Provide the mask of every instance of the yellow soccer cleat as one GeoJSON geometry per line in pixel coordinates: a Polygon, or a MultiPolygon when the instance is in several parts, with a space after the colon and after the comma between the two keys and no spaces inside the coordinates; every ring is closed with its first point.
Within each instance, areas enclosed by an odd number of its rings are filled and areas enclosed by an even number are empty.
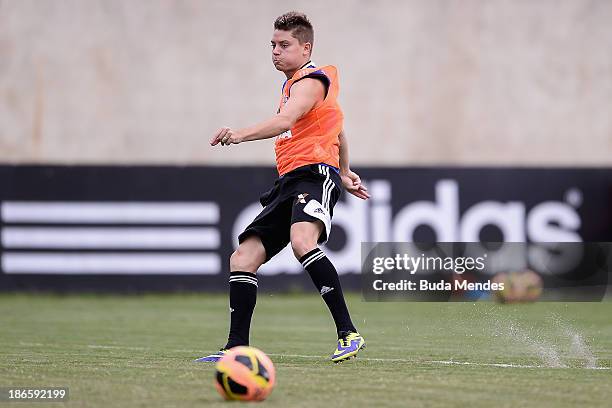
{"type": "Polygon", "coordinates": [[[335,363],[347,360],[356,356],[361,349],[365,349],[365,340],[359,333],[355,332],[341,332],[338,340],[338,344],[336,349],[330,359],[335,363]]]}

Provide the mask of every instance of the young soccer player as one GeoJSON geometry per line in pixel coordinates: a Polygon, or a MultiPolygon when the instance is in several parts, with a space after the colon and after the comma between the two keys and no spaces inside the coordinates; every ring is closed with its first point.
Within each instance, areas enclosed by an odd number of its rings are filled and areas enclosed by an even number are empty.
{"type": "Polygon", "coordinates": [[[228,348],[249,344],[249,331],[257,294],[257,269],[290,243],[295,255],[309,274],[329,309],[337,328],[338,344],[330,360],[337,362],[352,358],[365,346],[365,342],[352,323],[344,298],[337,271],[318,245],[327,241],[330,233],[333,210],[343,187],[350,193],[364,200],[370,197],[357,174],[350,170],[347,139],[343,131],[343,114],[337,101],[339,89],[337,70],[334,66],[316,67],[311,58],[314,34],[312,25],[303,13],[289,12],[276,19],[271,43],[273,63],[276,69],[283,72],[287,78],[283,86],[279,109],[275,116],[251,127],[236,130],[228,127],[221,128],[211,139],[211,145],[227,146],[244,142],[276,137],[275,148],[279,178],[271,189],[260,197],[263,210],[239,237],[239,246],[230,258],[229,292],[231,317],[228,343],[218,352],[195,361],[217,362],[228,348]]]}

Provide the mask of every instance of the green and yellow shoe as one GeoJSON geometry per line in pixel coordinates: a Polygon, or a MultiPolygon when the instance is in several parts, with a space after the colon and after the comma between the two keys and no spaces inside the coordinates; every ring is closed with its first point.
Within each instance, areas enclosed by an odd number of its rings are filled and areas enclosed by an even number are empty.
{"type": "Polygon", "coordinates": [[[341,362],[349,359],[354,358],[361,349],[365,349],[365,340],[359,333],[355,332],[340,332],[340,337],[338,341],[337,347],[330,359],[335,363],[341,362]]]}

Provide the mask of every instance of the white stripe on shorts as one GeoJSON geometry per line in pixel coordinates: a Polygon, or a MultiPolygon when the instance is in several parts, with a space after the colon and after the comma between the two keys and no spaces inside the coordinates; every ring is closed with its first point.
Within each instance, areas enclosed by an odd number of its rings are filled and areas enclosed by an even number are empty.
{"type": "Polygon", "coordinates": [[[320,165],[322,168],[322,172],[326,177],[326,178],[323,184],[322,199],[322,204],[324,208],[328,209],[328,194],[329,182],[331,181],[329,175],[329,168],[326,166],[320,165]]]}
{"type": "Polygon", "coordinates": [[[329,185],[328,183],[327,199],[325,204],[325,208],[326,208],[329,213],[330,211],[330,206],[331,194],[333,189],[335,185],[332,179],[330,178],[328,179],[329,185]]]}

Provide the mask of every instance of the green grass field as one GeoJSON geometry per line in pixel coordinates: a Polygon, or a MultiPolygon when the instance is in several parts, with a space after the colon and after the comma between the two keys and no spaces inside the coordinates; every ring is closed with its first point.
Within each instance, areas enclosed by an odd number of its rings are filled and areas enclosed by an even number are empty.
{"type": "MultiPolygon", "coordinates": [[[[282,407],[319,406],[406,406],[533,407],[609,406],[612,393],[612,337],[612,303],[547,303],[505,306],[488,303],[364,303],[357,295],[349,296],[349,304],[358,327],[366,339],[369,347],[355,360],[335,365],[327,360],[336,343],[332,321],[319,296],[313,295],[260,295],[253,324],[251,343],[271,355],[277,369],[277,387],[264,405],[282,407]]],[[[227,406],[213,387],[213,366],[191,361],[222,346],[226,335],[228,314],[226,296],[201,295],[99,296],[70,296],[0,295],[0,386],[68,386],[71,394],[67,406],[100,407],[176,407],[227,406]]],[[[48,405],[20,403],[15,407],[48,405]]]]}

